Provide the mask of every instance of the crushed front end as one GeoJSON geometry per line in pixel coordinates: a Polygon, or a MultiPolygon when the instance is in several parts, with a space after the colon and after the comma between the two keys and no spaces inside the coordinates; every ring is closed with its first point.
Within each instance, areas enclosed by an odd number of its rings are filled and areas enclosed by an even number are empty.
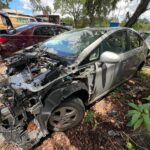
{"type": "Polygon", "coordinates": [[[61,61],[57,58],[53,58],[46,53],[39,50],[33,51],[33,49],[24,51],[26,52],[19,54],[9,58],[6,60],[7,68],[5,79],[0,81],[0,87],[1,85],[0,94],[0,131],[8,142],[14,143],[20,147],[24,149],[28,149],[37,143],[40,139],[48,134],[46,126],[46,121],[48,114],[44,114],[43,109],[43,104],[42,100],[46,93],[51,87],[51,82],[54,82],[58,78],[62,76],[64,72],[63,73],[62,69],[66,62],[61,61]]]}
{"type": "Polygon", "coordinates": [[[0,122],[1,126],[0,127],[0,132],[4,134],[3,135],[7,142],[15,143],[17,145],[22,148],[27,149],[39,141],[39,139],[44,136],[43,135],[40,129],[40,127],[36,117],[40,112],[41,107],[42,109],[42,104],[39,97],[35,95],[36,96],[32,96],[28,93],[21,91],[16,91],[14,90],[10,87],[6,86],[1,89],[0,108],[0,122]]]}

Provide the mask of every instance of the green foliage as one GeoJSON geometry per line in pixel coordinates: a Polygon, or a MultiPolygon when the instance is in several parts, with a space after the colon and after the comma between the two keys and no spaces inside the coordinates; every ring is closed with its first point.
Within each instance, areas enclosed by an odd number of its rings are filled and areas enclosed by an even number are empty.
{"type": "Polygon", "coordinates": [[[116,5],[119,0],[91,0],[93,1],[89,0],[86,0],[85,4],[84,13],[89,17],[90,21],[90,26],[94,26],[95,25],[95,21],[94,18],[97,17],[104,17],[112,10],[116,8],[116,5]]]}
{"type": "Polygon", "coordinates": [[[54,3],[54,9],[56,10],[60,10],[62,15],[67,14],[71,15],[74,19],[75,28],[76,27],[84,27],[88,26],[107,27],[108,25],[108,20],[106,19],[106,15],[113,9],[116,7],[116,3],[120,0],[100,0],[102,1],[96,0],[62,0],[55,0],[54,3]]]}
{"type": "Polygon", "coordinates": [[[149,80],[149,76],[146,75],[146,72],[143,71],[139,74],[142,81],[148,81],[149,80]]]}
{"type": "Polygon", "coordinates": [[[51,14],[51,9],[48,5],[46,6],[42,6],[41,0],[30,0],[31,5],[32,5],[34,13],[36,11],[42,11],[43,13],[43,15],[47,15],[51,14]]]}
{"type": "MultiPolygon", "coordinates": [[[[138,129],[141,125],[144,125],[150,135],[150,102],[144,104],[138,105],[134,103],[130,103],[128,104],[132,109],[128,111],[127,115],[130,119],[131,118],[129,123],[126,125],[130,126],[134,128],[134,130],[138,129]]],[[[148,98],[143,98],[145,99],[149,101],[150,101],[150,96],[146,97],[148,98]]]]}
{"type": "Polygon", "coordinates": [[[73,25],[73,21],[74,23],[73,18],[69,17],[64,17],[66,18],[62,18],[62,22],[68,25],[73,25]]]}
{"type": "Polygon", "coordinates": [[[92,111],[88,111],[84,121],[87,123],[93,123],[95,119],[96,116],[94,112],[92,111]]]}
{"type": "Polygon", "coordinates": [[[126,144],[127,149],[129,150],[133,150],[134,148],[133,144],[129,142],[126,144]]]}
{"type": "Polygon", "coordinates": [[[146,99],[144,100],[150,101],[150,96],[147,97],[143,99],[146,99]]]}
{"type": "Polygon", "coordinates": [[[13,0],[0,0],[0,9],[7,8],[9,8],[9,3],[13,0]]]}
{"type": "Polygon", "coordinates": [[[54,3],[54,9],[56,10],[60,10],[62,15],[67,14],[71,15],[74,19],[74,21],[75,27],[77,24],[77,20],[78,22],[81,17],[83,13],[83,9],[85,2],[85,0],[62,0],[64,1],[60,0],[55,0],[54,3]]]}
{"type": "Polygon", "coordinates": [[[137,21],[133,26],[134,29],[139,30],[143,29],[146,30],[150,30],[150,22],[148,20],[144,19],[141,19],[137,21]]]}

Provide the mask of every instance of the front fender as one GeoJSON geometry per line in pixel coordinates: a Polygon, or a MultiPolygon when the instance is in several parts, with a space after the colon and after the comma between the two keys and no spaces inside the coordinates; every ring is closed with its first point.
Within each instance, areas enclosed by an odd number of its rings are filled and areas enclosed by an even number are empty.
{"type": "Polygon", "coordinates": [[[42,129],[46,131],[47,129],[47,123],[52,111],[58,106],[59,106],[61,102],[65,100],[66,98],[70,96],[74,93],[81,90],[84,90],[88,92],[88,88],[87,88],[86,84],[82,83],[84,82],[77,81],[73,81],[71,84],[67,85],[64,86],[54,90],[48,94],[44,101],[44,105],[41,113],[38,117],[39,122],[42,128],[42,129]]]}

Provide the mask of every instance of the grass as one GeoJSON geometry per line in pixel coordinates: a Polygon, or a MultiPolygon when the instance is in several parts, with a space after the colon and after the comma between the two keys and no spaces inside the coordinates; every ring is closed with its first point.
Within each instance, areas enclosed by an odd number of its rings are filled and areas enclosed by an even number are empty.
{"type": "Polygon", "coordinates": [[[146,75],[150,75],[150,68],[143,68],[141,72],[141,73],[146,75]]]}

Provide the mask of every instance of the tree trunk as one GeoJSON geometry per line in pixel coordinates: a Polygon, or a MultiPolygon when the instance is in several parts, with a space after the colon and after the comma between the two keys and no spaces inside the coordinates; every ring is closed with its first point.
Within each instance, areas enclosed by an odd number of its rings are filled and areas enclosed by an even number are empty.
{"type": "Polygon", "coordinates": [[[136,24],[136,22],[141,14],[147,10],[147,7],[150,1],[150,0],[141,0],[139,5],[138,6],[136,10],[132,16],[132,18],[131,16],[125,25],[127,27],[132,27],[135,22],[136,24]]]}
{"type": "Polygon", "coordinates": [[[94,27],[95,23],[95,19],[93,15],[92,16],[91,15],[89,19],[90,21],[89,26],[92,27],[94,27]]]}
{"type": "Polygon", "coordinates": [[[77,20],[78,19],[74,18],[74,26],[77,27],[77,20]]]}

